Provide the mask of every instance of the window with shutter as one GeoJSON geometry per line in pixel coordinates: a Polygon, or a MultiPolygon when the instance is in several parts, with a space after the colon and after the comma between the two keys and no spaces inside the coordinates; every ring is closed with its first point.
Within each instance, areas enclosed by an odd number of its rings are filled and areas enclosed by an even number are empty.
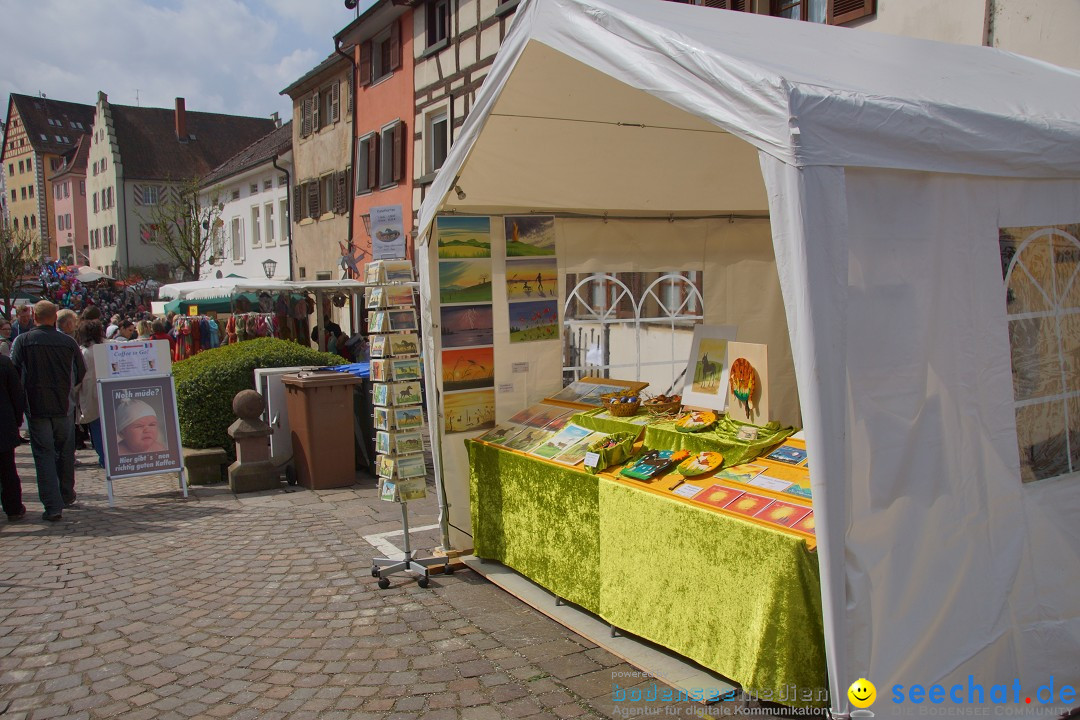
{"type": "Polygon", "coordinates": [[[298,184],[293,186],[292,192],[293,194],[293,211],[292,216],[298,219],[298,221],[304,217],[303,208],[303,186],[298,184]]]}
{"type": "Polygon", "coordinates": [[[837,25],[846,23],[856,19],[873,15],[876,11],[876,0],[828,0],[827,19],[828,24],[837,25]]]}
{"type": "Polygon", "coordinates": [[[346,172],[335,172],[335,181],[336,187],[334,199],[335,199],[335,212],[338,214],[345,214],[347,210],[346,181],[346,172]]]}
{"type": "Polygon", "coordinates": [[[388,70],[393,71],[399,69],[402,61],[400,29],[400,22],[396,21],[390,25],[390,53],[388,70]]]}
{"type": "Polygon", "coordinates": [[[373,76],[372,67],[372,43],[370,40],[361,44],[360,49],[359,74],[359,85],[363,87],[371,84],[373,76]]]}
{"type": "Polygon", "coordinates": [[[351,119],[354,106],[354,82],[351,78],[347,86],[347,108],[348,118],[351,119]]]}
{"type": "Polygon", "coordinates": [[[340,91],[341,81],[334,81],[331,86],[331,113],[330,122],[337,123],[340,118],[340,91]]]}
{"type": "Polygon", "coordinates": [[[311,124],[312,132],[317,132],[320,128],[320,93],[317,91],[313,93],[311,102],[312,112],[312,119],[311,124]]]}
{"type": "Polygon", "coordinates": [[[301,106],[301,137],[305,137],[311,134],[312,129],[311,120],[311,103],[310,98],[305,97],[302,101],[301,106]]]}

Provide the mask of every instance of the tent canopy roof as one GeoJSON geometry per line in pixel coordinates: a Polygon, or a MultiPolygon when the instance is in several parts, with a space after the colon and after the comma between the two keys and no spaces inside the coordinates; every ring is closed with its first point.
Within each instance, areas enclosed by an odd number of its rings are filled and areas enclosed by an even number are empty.
{"type": "Polygon", "coordinates": [[[854,166],[1015,177],[1080,177],[1080,73],[992,48],[963,46],[652,0],[528,0],[522,7],[468,119],[421,211],[421,233],[444,201],[446,209],[484,213],[496,208],[558,209],[653,214],[764,210],[764,187],[740,172],[747,161],[757,170],[755,147],[791,165],[854,166]],[[646,193],[627,192],[628,179],[646,178],[657,168],[646,193]],[[467,195],[458,200],[455,184],[467,195]]]}

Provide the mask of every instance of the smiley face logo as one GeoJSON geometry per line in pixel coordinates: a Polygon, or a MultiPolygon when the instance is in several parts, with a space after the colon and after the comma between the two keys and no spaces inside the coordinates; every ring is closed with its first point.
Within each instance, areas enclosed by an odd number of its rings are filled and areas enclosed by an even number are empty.
{"type": "Polygon", "coordinates": [[[859,708],[868,708],[873,704],[876,699],[876,688],[872,683],[864,678],[861,678],[852,683],[848,690],[848,697],[851,704],[859,708]]]}

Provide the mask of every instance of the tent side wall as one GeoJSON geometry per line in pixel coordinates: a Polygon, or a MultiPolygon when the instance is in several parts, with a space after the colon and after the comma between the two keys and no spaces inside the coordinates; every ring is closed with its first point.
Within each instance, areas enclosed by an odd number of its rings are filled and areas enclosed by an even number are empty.
{"type": "MultiPolygon", "coordinates": [[[[895,685],[967,684],[969,675],[984,684],[1020,682],[1030,692],[1053,676],[1073,684],[1080,678],[1080,598],[1074,586],[1080,574],[1080,496],[1075,475],[1021,484],[1010,341],[998,228],[1062,225],[1080,222],[1080,181],[1018,180],[848,168],[832,193],[803,189],[803,197],[816,194],[822,205],[846,206],[846,227],[823,223],[786,198],[776,197],[774,215],[787,205],[804,246],[830,258],[820,263],[777,233],[778,261],[790,311],[802,319],[792,337],[814,476],[815,504],[819,517],[823,579],[832,563],[845,562],[845,573],[833,577],[825,594],[846,591],[846,611],[835,596],[831,671],[836,692],[857,676],[876,682],[880,699],[895,685]],[[794,296],[813,305],[813,312],[800,313],[791,306],[794,296]],[[833,400],[844,399],[838,423],[833,400]]],[[[803,172],[781,165],[766,174],[777,185],[803,172]]],[[[873,710],[880,716],[898,708],[878,701],[873,710]]],[[[1076,348],[1075,332],[1064,342],[1076,348]]]]}

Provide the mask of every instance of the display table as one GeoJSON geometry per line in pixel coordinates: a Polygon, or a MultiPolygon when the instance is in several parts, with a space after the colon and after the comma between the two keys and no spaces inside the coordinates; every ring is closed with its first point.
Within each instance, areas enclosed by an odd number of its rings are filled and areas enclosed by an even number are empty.
{"type": "Polygon", "coordinates": [[[596,475],[479,442],[469,441],[474,551],[478,557],[500,561],[558,595],[594,613],[612,625],[673,650],[734,681],[756,696],[798,706],[828,704],[801,700],[791,689],[820,695],[827,686],[817,558],[804,539],[739,518],[683,502],[606,474],[596,475]]]}

